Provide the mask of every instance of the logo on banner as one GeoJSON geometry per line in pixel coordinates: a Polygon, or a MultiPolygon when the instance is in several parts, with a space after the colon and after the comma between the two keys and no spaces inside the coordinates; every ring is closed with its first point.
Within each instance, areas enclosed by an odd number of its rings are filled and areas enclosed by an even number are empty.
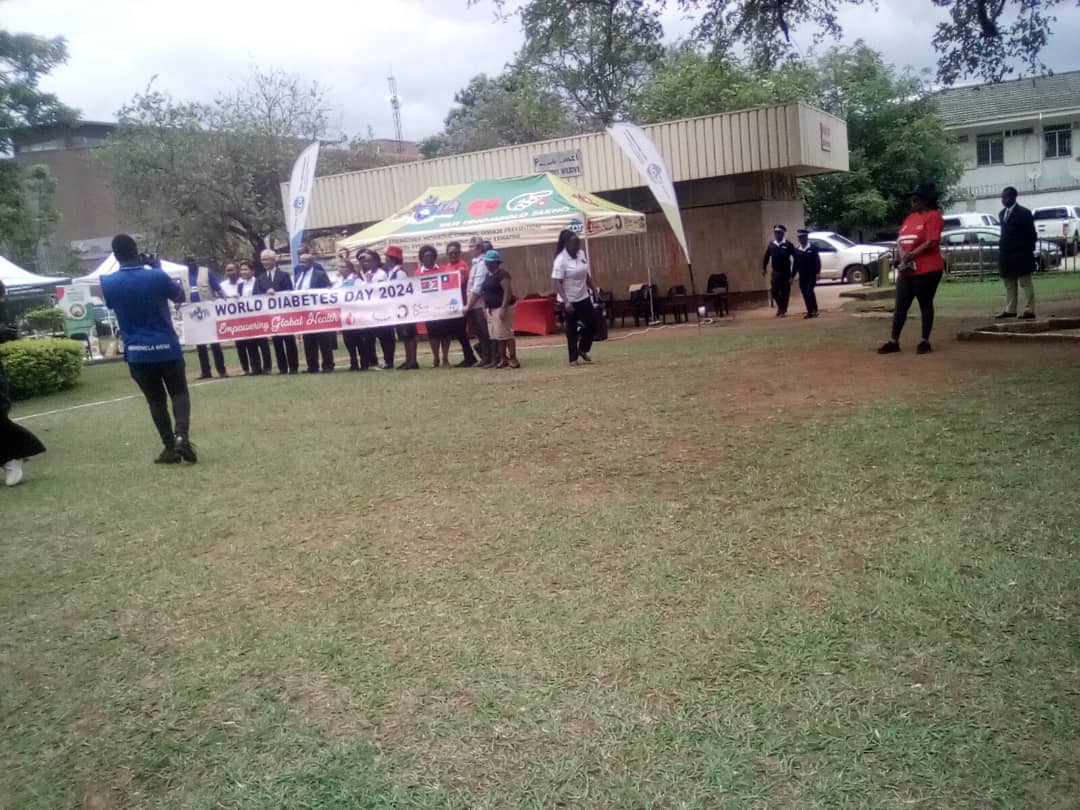
{"type": "Polygon", "coordinates": [[[534,207],[543,207],[552,193],[552,190],[543,190],[539,191],[527,192],[514,197],[505,205],[508,211],[519,212],[534,207]]]}
{"type": "Polygon", "coordinates": [[[306,203],[305,197],[302,195],[298,195],[295,199],[293,203],[293,207],[299,212],[303,209],[306,203]]]}
{"type": "Polygon", "coordinates": [[[453,289],[457,286],[450,275],[445,273],[437,276],[433,274],[420,277],[420,287],[421,293],[434,293],[444,290],[453,289]]]}
{"type": "Polygon", "coordinates": [[[659,183],[663,182],[663,167],[655,163],[650,163],[646,169],[646,172],[651,180],[655,183],[659,183]]]}
{"type": "Polygon", "coordinates": [[[190,310],[190,315],[197,321],[201,322],[211,315],[210,309],[200,306],[190,310]]]}

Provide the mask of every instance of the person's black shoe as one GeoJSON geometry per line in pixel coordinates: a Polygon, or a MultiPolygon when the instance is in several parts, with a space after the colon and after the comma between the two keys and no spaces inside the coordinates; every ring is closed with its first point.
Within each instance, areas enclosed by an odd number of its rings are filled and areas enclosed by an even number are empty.
{"type": "Polygon", "coordinates": [[[581,360],[588,364],[592,362],[591,357],[588,352],[581,351],[579,354],[581,360]]]}
{"type": "Polygon", "coordinates": [[[476,365],[478,361],[474,358],[470,359],[464,359],[456,364],[455,367],[461,368],[466,367],[472,367],[476,365]]]}
{"type": "Polygon", "coordinates": [[[803,319],[810,319],[814,317],[813,313],[808,313],[804,314],[803,319]]]}
{"type": "Polygon", "coordinates": [[[181,459],[190,463],[197,463],[197,456],[194,447],[188,438],[177,436],[175,451],[181,459]]]}
{"type": "Polygon", "coordinates": [[[210,379],[212,378],[212,374],[206,373],[205,374],[201,374],[196,378],[199,380],[203,380],[210,379]]]}
{"type": "Polygon", "coordinates": [[[886,354],[897,353],[901,351],[899,344],[895,341],[888,341],[880,347],[877,351],[878,354],[886,354]]]}
{"type": "Polygon", "coordinates": [[[420,370],[420,367],[418,363],[403,363],[396,368],[399,370],[420,370]]]}
{"type": "Polygon", "coordinates": [[[229,376],[228,372],[227,371],[225,372],[219,372],[219,377],[222,378],[228,378],[229,376]]]}
{"type": "Polygon", "coordinates": [[[1019,317],[1020,320],[1032,320],[1036,319],[1036,315],[1032,312],[1028,312],[1021,315],[1019,317]]]}
{"type": "Polygon", "coordinates": [[[160,455],[156,458],[154,463],[159,464],[178,464],[183,460],[180,454],[175,448],[169,447],[165,447],[162,451],[160,455]]]}
{"type": "Polygon", "coordinates": [[[995,316],[995,320],[1001,320],[1015,318],[1017,317],[1016,313],[1002,312],[995,316]]]}
{"type": "Polygon", "coordinates": [[[367,368],[361,369],[360,365],[350,365],[348,369],[350,371],[357,372],[363,370],[368,370],[367,368]]]}
{"type": "Polygon", "coordinates": [[[918,355],[928,354],[932,352],[932,348],[930,342],[923,339],[918,345],[916,351],[918,355]]]}

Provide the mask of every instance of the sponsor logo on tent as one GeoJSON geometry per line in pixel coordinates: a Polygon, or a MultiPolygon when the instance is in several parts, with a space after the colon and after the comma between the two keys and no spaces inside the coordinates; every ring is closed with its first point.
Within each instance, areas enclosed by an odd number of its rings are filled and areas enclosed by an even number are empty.
{"type": "Polygon", "coordinates": [[[553,191],[549,189],[524,193],[517,196],[508,201],[506,205],[507,210],[515,212],[523,211],[535,206],[540,207],[545,205],[553,191]]]}
{"type": "MultiPolygon", "coordinates": [[[[568,223],[568,229],[577,234],[581,234],[585,231],[584,225],[580,219],[574,218],[568,223]]],[[[593,230],[590,222],[590,232],[593,230]]]]}
{"type": "Polygon", "coordinates": [[[451,217],[456,214],[460,206],[458,200],[441,201],[432,194],[419,205],[415,207],[411,213],[402,218],[405,221],[420,223],[433,219],[451,217]]]}
{"type": "Polygon", "coordinates": [[[483,216],[496,210],[500,207],[501,201],[495,198],[484,200],[475,200],[468,205],[467,211],[470,216],[474,218],[483,216]]]}

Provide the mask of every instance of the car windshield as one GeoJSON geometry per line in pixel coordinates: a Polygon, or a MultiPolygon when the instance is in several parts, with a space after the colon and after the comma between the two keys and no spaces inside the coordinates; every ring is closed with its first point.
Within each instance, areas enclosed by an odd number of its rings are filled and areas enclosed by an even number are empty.
{"type": "Polygon", "coordinates": [[[1033,211],[1033,220],[1064,219],[1069,218],[1067,209],[1063,208],[1049,208],[1033,211]]]}
{"type": "Polygon", "coordinates": [[[854,247],[855,243],[848,239],[840,235],[835,233],[829,234],[829,238],[833,241],[845,247],[854,247]]]}

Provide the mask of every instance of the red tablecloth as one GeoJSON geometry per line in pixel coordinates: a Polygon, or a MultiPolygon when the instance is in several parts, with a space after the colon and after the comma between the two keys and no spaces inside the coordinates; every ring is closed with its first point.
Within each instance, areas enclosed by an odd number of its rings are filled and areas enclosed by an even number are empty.
{"type": "Polygon", "coordinates": [[[548,335],[556,332],[557,328],[555,318],[554,297],[532,299],[519,299],[516,304],[514,320],[514,331],[524,333],[539,335],[548,335]]]}

